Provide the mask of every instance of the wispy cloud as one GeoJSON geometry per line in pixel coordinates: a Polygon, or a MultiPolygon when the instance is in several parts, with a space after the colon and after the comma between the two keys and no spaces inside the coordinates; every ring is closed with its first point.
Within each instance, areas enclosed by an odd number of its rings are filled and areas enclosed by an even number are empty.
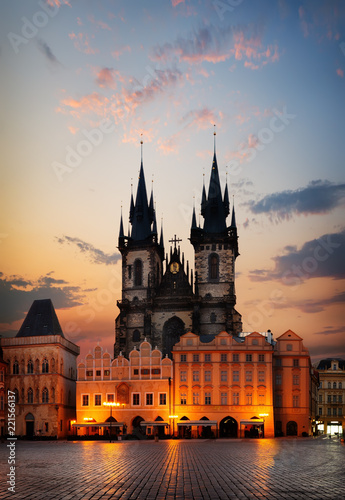
{"type": "Polygon", "coordinates": [[[201,109],[195,110],[191,110],[183,116],[181,121],[189,127],[195,127],[195,126],[199,129],[206,129],[215,124],[220,124],[220,115],[206,107],[201,109]]]}
{"type": "Polygon", "coordinates": [[[253,281],[269,281],[277,280],[286,285],[295,286],[303,282],[312,278],[327,277],[335,279],[345,279],[345,261],[344,257],[345,243],[345,229],[340,232],[323,235],[319,238],[305,242],[300,249],[294,246],[289,246],[285,247],[283,255],[272,257],[276,267],[272,270],[262,269],[257,269],[250,271],[249,278],[253,281]]]}
{"type": "Polygon", "coordinates": [[[327,213],[345,204],[345,184],[336,184],[326,181],[317,180],[312,182],[306,187],[294,191],[292,190],[284,191],[267,195],[260,200],[248,202],[248,205],[251,211],[256,214],[263,213],[268,214],[271,218],[276,217],[278,221],[289,219],[294,214],[298,215],[303,214],[305,215],[327,213]]]}
{"type": "Polygon", "coordinates": [[[51,64],[58,66],[61,65],[61,64],[53,53],[51,49],[47,43],[43,40],[38,38],[37,43],[37,44],[40,50],[51,64]]]}
{"type": "MultiPolygon", "coordinates": [[[[80,32],[78,34],[74,33],[69,33],[69,38],[73,41],[74,45],[77,50],[86,54],[95,54],[99,52],[99,50],[92,47],[91,48],[89,36],[80,32]]],[[[94,38],[94,36],[91,37],[94,38]]]]}
{"type": "Polygon", "coordinates": [[[105,67],[105,68],[100,69],[98,73],[97,72],[96,82],[99,87],[107,87],[115,89],[117,84],[116,85],[116,80],[115,78],[117,73],[114,69],[105,67]]]}
{"type": "Polygon", "coordinates": [[[80,239],[75,237],[64,236],[62,237],[56,238],[58,243],[62,245],[64,244],[68,244],[76,246],[78,250],[86,256],[91,263],[97,264],[112,265],[119,261],[121,257],[120,253],[116,252],[112,254],[107,254],[101,250],[96,248],[91,244],[80,239]]]}
{"type": "Polygon", "coordinates": [[[111,52],[112,57],[113,57],[118,60],[123,53],[126,52],[131,52],[131,48],[129,45],[125,45],[125,46],[118,48],[120,49],[115,49],[115,50],[111,52]]]}

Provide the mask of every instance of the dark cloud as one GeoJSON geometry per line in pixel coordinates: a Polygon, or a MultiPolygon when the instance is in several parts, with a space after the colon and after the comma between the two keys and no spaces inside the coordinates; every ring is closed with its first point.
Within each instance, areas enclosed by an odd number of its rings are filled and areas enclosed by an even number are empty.
{"type": "Polygon", "coordinates": [[[41,39],[39,39],[38,41],[37,39],[37,44],[40,50],[48,60],[48,61],[54,65],[60,65],[60,63],[56,57],[53,53],[51,49],[46,42],[41,39]]]}
{"type": "Polygon", "coordinates": [[[344,257],[345,243],[345,230],[337,233],[326,234],[317,239],[307,241],[299,250],[294,246],[287,246],[284,250],[284,255],[274,257],[275,266],[274,270],[257,269],[250,271],[249,277],[253,281],[261,281],[278,280],[287,285],[295,286],[309,279],[319,277],[329,277],[335,279],[345,279],[345,261],[344,257]]]}
{"type": "Polygon", "coordinates": [[[69,244],[74,245],[78,248],[80,252],[85,254],[88,259],[93,263],[98,264],[112,265],[119,261],[121,257],[120,253],[116,252],[112,254],[105,254],[102,250],[95,248],[92,244],[85,242],[78,238],[66,236],[60,238],[56,238],[59,244],[69,244]]]}
{"type": "Polygon", "coordinates": [[[331,335],[342,334],[344,337],[345,331],[345,325],[341,327],[325,326],[323,330],[316,332],[312,333],[315,335],[331,335]]]}
{"type": "Polygon", "coordinates": [[[74,307],[82,304],[81,299],[82,294],[80,288],[68,285],[64,286],[51,286],[62,283],[67,283],[63,280],[55,280],[51,278],[41,277],[36,282],[24,280],[19,277],[11,277],[6,279],[2,276],[0,279],[0,321],[3,323],[10,323],[24,318],[31,305],[34,300],[50,298],[56,309],[74,307]]]}
{"type": "Polygon", "coordinates": [[[290,190],[271,194],[264,197],[258,201],[252,201],[247,204],[252,212],[256,214],[263,213],[273,216],[279,220],[289,219],[292,215],[328,213],[337,207],[345,204],[345,184],[333,184],[327,181],[316,180],[312,182],[306,187],[294,191],[290,190]]]}

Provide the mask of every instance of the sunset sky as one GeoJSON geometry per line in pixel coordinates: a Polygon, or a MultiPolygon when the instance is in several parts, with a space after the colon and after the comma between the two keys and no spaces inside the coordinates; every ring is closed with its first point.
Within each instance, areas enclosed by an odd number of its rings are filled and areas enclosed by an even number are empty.
{"type": "Polygon", "coordinates": [[[153,184],[159,232],[163,220],[166,253],[174,233],[182,239],[181,248],[193,268],[193,253],[189,238],[193,202],[199,215],[203,178],[207,189],[211,169],[215,123],[217,156],[223,190],[227,179],[231,201],[235,203],[240,255],[236,262],[237,310],[242,314],[244,331],[272,330],[275,339],[290,328],[302,338],[314,361],[324,357],[345,357],[345,221],[344,217],[345,193],[344,145],[345,141],[345,3],[340,0],[166,0],[162,1],[104,0],[11,0],[0,4],[1,122],[2,171],[0,241],[1,263],[1,333],[16,334],[33,300],[51,297],[66,337],[81,346],[82,357],[99,342],[112,353],[117,302],[121,297],[121,261],[117,243],[122,205],[126,232],[131,189],[136,190],[140,163],[140,139],[142,133],[145,176],[148,192],[153,184]]]}

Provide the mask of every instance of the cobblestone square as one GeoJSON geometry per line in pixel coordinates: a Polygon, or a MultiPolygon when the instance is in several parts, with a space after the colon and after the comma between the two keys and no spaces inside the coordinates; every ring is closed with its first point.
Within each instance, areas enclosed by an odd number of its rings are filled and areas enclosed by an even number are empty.
{"type": "Polygon", "coordinates": [[[244,440],[187,440],[103,442],[69,442],[65,441],[37,442],[16,441],[16,493],[7,491],[9,449],[6,442],[0,445],[1,469],[0,498],[33,499],[150,499],[197,499],[231,499],[314,500],[343,500],[345,496],[345,447],[338,440],[309,438],[303,439],[284,438],[278,439],[244,440]]]}

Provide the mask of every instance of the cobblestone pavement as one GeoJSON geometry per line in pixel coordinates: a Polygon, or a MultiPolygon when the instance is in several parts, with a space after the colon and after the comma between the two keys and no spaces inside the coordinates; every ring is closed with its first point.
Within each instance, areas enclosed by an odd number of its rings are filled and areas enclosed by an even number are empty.
{"type": "Polygon", "coordinates": [[[68,442],[64,441],[40,442],[16,442],[16,493],[7,491],[6,476],[9,472],[7,442],[0,444],[0,499],[111,499],[142,499],[155,500],[210,499],[329,500],[345,500],[345,446],[338,441],[327,439],[297,438],[281,438],[279,439],[245,440],[172,440],[156,442],[149,441],[101,442],[68,442]]]}

